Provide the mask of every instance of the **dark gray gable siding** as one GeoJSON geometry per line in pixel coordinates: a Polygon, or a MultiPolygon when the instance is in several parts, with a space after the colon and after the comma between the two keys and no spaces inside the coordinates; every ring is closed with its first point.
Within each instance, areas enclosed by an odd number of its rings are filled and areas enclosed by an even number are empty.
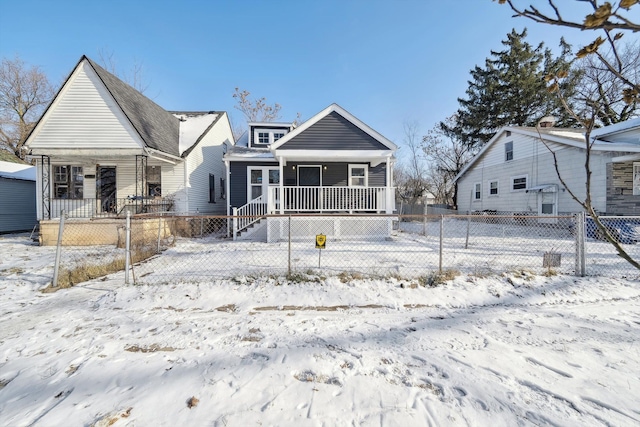
{"type": "Polygon", "coordinates": [[[168,112],[135,89],[104,69],[90,59],[85,57],[96,72],[147,146],[171,155],[179,156],[179,119],[168,112]]]}
{"type": "Polygon", "coordinates": [[[246,204],[250,200],[247,200],[247,168],[250,166],[269,166],[278,167],[278,163],[270,162],[230,162],[229,169],[230,169],[229,184],[230,207],[240,207],[246,204]]]}
{"type": "Polygon", "coordinates": [[[332,112],[307,129],[284,144],[278,149],[337,150],[390,150],[386,146],[360,129],[348,120],[336,112],[332,112]]]}

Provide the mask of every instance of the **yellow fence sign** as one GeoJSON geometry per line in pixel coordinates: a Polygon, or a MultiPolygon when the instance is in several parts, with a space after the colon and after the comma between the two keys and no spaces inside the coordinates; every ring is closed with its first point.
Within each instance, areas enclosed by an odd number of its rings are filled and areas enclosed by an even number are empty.
{"type": "Polygon", "coordinates": [[[320,234],[318,235],[316,235],[315,247],[319,249],[325,249],[326,247],[326,235],[320,234]]]}

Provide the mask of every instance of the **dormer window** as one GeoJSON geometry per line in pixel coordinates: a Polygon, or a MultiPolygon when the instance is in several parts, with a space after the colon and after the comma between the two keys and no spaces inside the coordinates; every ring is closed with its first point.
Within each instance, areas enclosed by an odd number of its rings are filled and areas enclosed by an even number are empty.
{"type": "Polygon", "coordinates": [[[286,130],[281,128],[277,129],[261,128],[253,128],[253,146],[265,146],[273,143],[277,141],[284,136],[287,132],[286,130]]]}
{"type": "Polygon", "coordinates": [[[258,132],[258,138],[257,143],[262,144],[268,144],[270,143],[269,138],[269,133],[267,132],[258,132]]]}

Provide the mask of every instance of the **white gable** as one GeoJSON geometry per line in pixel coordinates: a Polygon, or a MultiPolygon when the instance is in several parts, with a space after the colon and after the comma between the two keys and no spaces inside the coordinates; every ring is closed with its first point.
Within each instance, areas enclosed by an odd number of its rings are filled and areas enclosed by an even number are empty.
{"type": "Polygon", "coordinates": [[[41,152],[45,154],[46,149],[136,149],[142,148],[142,143],[139,137],[123,113],[92,68],[86,61],[82,61],[68,80],[30,137],[27,145],[36,153],[41,152]]]}

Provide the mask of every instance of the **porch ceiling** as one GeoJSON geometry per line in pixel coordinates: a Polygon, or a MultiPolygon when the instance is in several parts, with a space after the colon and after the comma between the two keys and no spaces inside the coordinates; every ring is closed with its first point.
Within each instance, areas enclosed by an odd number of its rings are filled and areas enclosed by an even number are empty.
{"type": "Polygon", "coordinates": [[[331,151],[325,150],[276,150],[275,153],[276,158],[282,158],[285,165],[291,162],[337,162],[360,163],[366,162],[370,163],[374,166],[378,164],[386,162],[387,159],[393,159],[393,153],[387,150],[374,151],[356,150],[335,150],[331,151]]]}

